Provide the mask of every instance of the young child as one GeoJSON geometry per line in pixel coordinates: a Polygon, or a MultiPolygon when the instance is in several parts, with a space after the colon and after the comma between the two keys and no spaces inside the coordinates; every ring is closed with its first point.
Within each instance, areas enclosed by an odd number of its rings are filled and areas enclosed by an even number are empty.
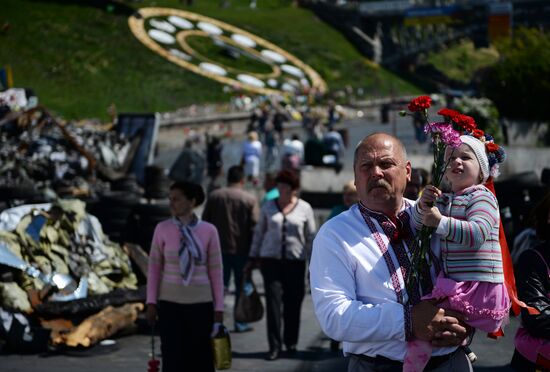
{"type": "MultiPolygon", "coordinates": [[[[469,134],[460,137],[462,144],[456,149],[448,148],[445,155],[448,165],[445,171],[445,178],[453,192],[443,194],[440,190],[432,185],[426,186],[413,212],[413,220],[418,229],[422,224],[436,228],[435,234],[441,239],[441,271],[431,293],[423,298],[431,300],[441,307],[462,313],[470,326],[490,333],[499,331],[502,325],[507,319],[510,301],[504,280],[501,250],[499,242],[499,209],[497,199],[484,184],[492,174],[496,176],[497,163],[503,160],[502,151],[498,156],[487,152],[486,143],[493,152],[497,146],[488,141],[485,143],[469,134]]],[[[422,371],[430,358],[432,346],[428,341],[414,340],[408,343],[408,348],[404,363],[404,371],[422,371]]]]}

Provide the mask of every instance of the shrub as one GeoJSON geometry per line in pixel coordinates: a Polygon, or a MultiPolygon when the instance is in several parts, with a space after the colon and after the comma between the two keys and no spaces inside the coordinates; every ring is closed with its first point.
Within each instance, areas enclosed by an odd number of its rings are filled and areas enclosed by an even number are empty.
{"type": "Polygon", "coordinates": [[[485,95],[493,100],[502,115],[511,118],[538,121],[547,121],[550,117],[547,102],[550,92],[550,34],[534,29],[520,28],[514,31],[513,37],[504,39],[496,44],[501,57],[500,61],[488,69],[480,87],[485,95]]]}
{"type": "Polygon", "coordinates": [[[501,128],[499,122],[499,112],[491,100],[487,98],[474,98],[464,97],[454,101],[454,105],[457,110],[466,115],[472,116],[475,120],[478,127],[479,128],[491,135],[495,138],[495,142],[502,143],[502,137],[503,139],[501,128]]]}

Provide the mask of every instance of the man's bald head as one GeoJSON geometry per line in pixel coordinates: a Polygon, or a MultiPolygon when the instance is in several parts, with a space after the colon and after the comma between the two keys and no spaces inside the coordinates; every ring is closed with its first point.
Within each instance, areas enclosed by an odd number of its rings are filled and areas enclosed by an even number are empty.
{"type": "Polygon", "coordinates": [[[357,156],[359,152],[360,148],[367,147],[372,147],[374,142],[375,143],[380,140],[384,141],[387,140],[393,142],[394,148],[397,152],[396,155],[400,155],[401,159],[405,162],[407,159],[407,154],[406,149],[402,142],[396,137],[386,133],[380,132],[376,132],[367,136],[357,144],[354,154],[354,169],[357,161],[357,156]]]}

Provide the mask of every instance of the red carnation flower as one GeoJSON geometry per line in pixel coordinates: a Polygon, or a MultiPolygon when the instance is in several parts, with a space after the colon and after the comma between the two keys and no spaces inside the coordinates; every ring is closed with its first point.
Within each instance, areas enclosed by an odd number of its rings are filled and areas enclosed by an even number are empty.
{"type": "Polygon", "coordinates": [[[409,111],[413,112],[422,111],[429,108],[431,105],[432,99],[428,96],[419,96],[411,101],[408,106],[409,111]]]}
{"type": "Polygon", "coordinates": [[[499,147],[497,144],[489,142],[489,143],[486,144],[486,148],[489,153],[493,153],[497,151],[498,151],[499,147]]]}
{"type": "Polygon", "coordinates": [[[458,111],[447,108],[444,108],[438,111],[438,115],[444,116],[446,118],[451,119],[456,116],[461,114],[458,111]]]}
{"type": "Polygon", "coordinates": [[[484,137],[484,133],[483,130],[479,129],[475,129],[472,131],[472,135],[477,138],[479,139],[484,137]]]}
{"type": "Polygon", "coordinates": [[[460,114],[452,118],[452,121],[467,131],[472,132],[477,126],[474,119],[471,117],[466,115],[460,114]]]}

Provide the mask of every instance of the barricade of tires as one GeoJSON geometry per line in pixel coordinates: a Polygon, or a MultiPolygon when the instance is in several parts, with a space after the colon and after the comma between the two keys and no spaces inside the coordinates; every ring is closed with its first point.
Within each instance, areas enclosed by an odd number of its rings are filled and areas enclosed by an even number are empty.
{"type": "Polygon", "coordinates": [[[144,192],[137,182],[137,177],[133,174],[128,174],[122,178],[111,182],[111,189],[114,191],[122,191],[141,195],[144,192]]]}
{"type": "Polygon", "coordinates": [[[140,204],[140,195],[138,194],[125,191],[110,191],[100,194],[98,200],[87,204],[87,208],[88,212],[96,216],[102,224],[103,231],[113,241],[121,243],[126,239],[128,221],[135,205],[140,204]]]}
{"type": "Polygon", "coordinates": [[[165,169],[161,167],[157,166],[147,166],[145,169],[145,198],[150,199],[165,199],[168,197],[168,193],[171,182],[166,173],[165,169]]]}
{"type": "Polygon", "coordinates": [[[120,179],[111,182],[111,191],[102,192],[96,200],[89,200],[87,206],[88,212],[96,216],[101,223],[105,234],[112,240],[120,243],[127,242],[138,244],[148,252],[155,226],[162,220],[169,218],[170,212],[167,200],[170,181],[164,168],[157,166],[148,166],[145,170],[145,180],[143,189],[138,185],[135,175],[130,174],[120,179]]]}
{"type": "Polygon", "coordinates": [[[0,186],[0,211],[8,208],[16,206],[22,202],[27,204],[43,202],[43,197],[42,193],[37,190],[33,185],[20,185],[16,186],[10,185],[6,186],[2,185],[4,186],[0,186]]]}
{"type": "Polygon", "coordinates": [[[126,241],[140,245],[145,251],[149,252],[155,227],[160,222],[169,218],[170,218],[170,210],[168,201],[164,200],[153,203],[141,203],[134,206],[128,221],[126,233],[126,241]]]}

